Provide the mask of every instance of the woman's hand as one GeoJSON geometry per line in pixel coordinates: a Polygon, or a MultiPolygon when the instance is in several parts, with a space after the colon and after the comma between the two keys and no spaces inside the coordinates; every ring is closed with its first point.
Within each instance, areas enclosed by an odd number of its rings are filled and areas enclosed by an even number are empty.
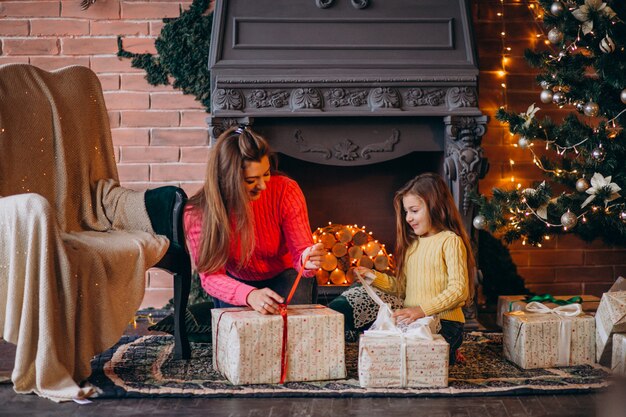
{"type": "Polygon", "coordinates": [[[306,262],[305,269],[316,270],[320,268],[323,257],[327,254],[322,243],[317,243],[307,248],[303,251],[301,258],[301,263],[303,263],[308,255],[308,261],[306,262]]]}
{"type": "Polygon", "coordinates": [[[376,276],[374,272],[370,269],[365,267],[359,266],[353,268],[354,273],[359,275],[363,280],[370,284],[376,279],[376,276]]]}
{"type": "Polygon", "coordinates": [[[395,311],[392,316],[395,320],[397,324],[409,324],[421,318],[425,317],[425,313],[420,306],[412,307],[400,309],[395,311]]]}
{"type": "Polygon", "coordinates": [[[268,288],[263,288],[261,289],[256,289],[250,292],[247,297],[247,304],[256,311],[262,314],[278,314],[278,304],[284,302],[284,299],[278,294],[268,288]]]}

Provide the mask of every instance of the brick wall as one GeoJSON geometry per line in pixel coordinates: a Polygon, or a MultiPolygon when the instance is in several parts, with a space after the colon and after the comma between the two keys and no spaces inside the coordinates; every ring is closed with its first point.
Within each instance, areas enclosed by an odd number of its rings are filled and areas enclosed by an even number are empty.
{"type": "MultiPolygon", "coordinates": [[[[117,35],[122,36],[125,49],[134,52],[154,52],[153,42],[163,26],[161,18],[178,16],[180,7],[188,8],[190,1],[168,0],[100,0],[87,11],[80,10],[80,0],[61,0],[15,1],[0,0],[0,64],[15,62],[29,63],[50,70],[73,64],[88,66],[97,73],[101,81],[109,113],[119,173],[124,186],[141,189],[169,184],[181,185],[189,194],[197,190],[203,180],[208,138],[204,109],[190,96],[186,96],[168,86],[152,87],[145,81],[143,71],[131,68],[129,60],[117,58],[117,35]]],[[[559,293],[600,293],[620,274],[626,274],[626,251],[606,246],[598,242],[588,244],[569,236],[554,238],[541,249],[511,245],[512,256],[531,290],[559,293]]],[[[486,113],[492,115],[506,98],[511,108],[522,111],[532,102],[538,102],[538,90],[532,74],[520,57],[525,47],[529,47],[535,27],[523,3],[507,0],[505,5],[507,16],[507,44],[512,47],[512,60],[506,80],[508,87],[506,96],[502,94],[501,79],[497,74],[501,58],[500,19],[496,14],[500,9],[500,1],[478,0],[473,9],[481,65],[480,102],[486,113]]],[[[512,139],[500,124],[492,118],[483,144],[492,170],[480,185],[482,191],[510,183],[509,158],[516,160],[515,179],[525,185],[540,176],[527,153],[511,146],[512,139]]],[[[172,296],[171,277],[160,271],[149,271],[144,306],[161,306],[172,296]]]]}

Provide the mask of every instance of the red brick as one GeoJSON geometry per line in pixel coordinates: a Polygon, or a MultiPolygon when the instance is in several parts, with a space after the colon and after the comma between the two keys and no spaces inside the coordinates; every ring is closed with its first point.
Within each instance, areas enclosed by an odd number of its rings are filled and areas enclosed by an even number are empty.
{"type": "Polygon", "coordinates": [[[209,144],[209,138],[208,129],[176,128],[178,129],[153,129],[151,133],[151,145],[198,146],[204,146],[209,144]]]}
{"type": "Polygon", "coordinates": [[[3,40],[3,53],[7,55],[57,55],[59,51],[58,39],[54,38],[8,38],[3,40]]]}
{"type": "Polygon", "coordinates": [[[535,284],[542,283],[551,283],[555,281],[555,270],[552,268],[542,267],[544,268],[532,267],[518,267],[517,271],[519,275],[523,277],[525,283],[531,283],[535,284]]]}
{"type": "Polygon", "coordinates": [[[158,288],[154,289],[149,287],[145,292],[144,297],[140,306],[139,309],[146,309],[150,307],[160,309],[167,305],[169,301],[173,296],[173,290],[171,289],[158,288]]]}
{"type": "Polygon", "coordinates": [[[29,63],[29,58],[24,56],[0,56],[0,65],[6,64],[19,63],[29,63]]]}
{"type": "Polygon", "coordinates": [[[510,145],[498,145],[484,144],[482,147],[485,152],[485,156],[490,162],[503,161],[508,164],[509,160],[513,159],[516,163],[525,160],[532,161],[532,153],[528,150],[510,145]]]}
{"type": "Polygon", "coordinates": [[[202,189],[204,182],[204,177],[201,182],[197,182],[191,181],[181,182],[180,187],[185,191],[188,196],[192,196],[201,189],[202,189]]]}
{"type": "Polygon", "coordinates": [[[137,21],[133,22],[123,21],[103,21],[93,20],[91,23],[91,34],[94,35],[145,35],[149,34],[149,23],[144,21],[137,21]]]}
{"type": "Polygon", "coordinates": [[[613,267],[607,266],[602,267],[582,267],[560,268],[555,268],[556,282],[568,282],[572,281],[589,282],[607,282],[613,278],[613,267]]]}
{"type": "Polygon", "coordinates": [[[173,91],[173,87],[170,85],[162,85],[154,86],[148,83],[145,77],[145,73],[141,73],[139,74],[121,74],[121,89],[129,91],[146,91],[150,92],[157,91],[173,91]]]}
{"type": "Polygon", "coordinates": [[[151,21],[150,24],[150,34],[155,36],[159,36],[162,29],[164,25],[164,23],[161,19],[157,21],[151,21]]]}
{"type": "Polygon", "coordinates": [[[60,16],[60,3],[57,1],[4,1],[0,3],[0,17],[31,17],[29,16],[38,17],[56,17],[60,16]]]}
{"type": "Polygon", "coordinates": [[[603,283],[583,283],[584,289],[584,294],[589,294],[594,295],[598,297],[601,297],[603,293],[607,292],[613,284],[613,282],[607,282],[603,283]]]}
{"type": "Polygon", "coordinates": [[[150,93],[150,107],[153,109],[182,109],[197,108],[200,103],[196,101],[194,96],[181,94],[183,92],[159,92],[159,93],[150,93]]]}
{"type": "Polygon", "coordinates": [[[120,82],[118,74],[99,74],[98,77],[100,81],[103,91],[112,90],[119,90],[120,82]]]}
{"type": "Polygon", "coordinates": [[[156,38],[148,38],[124,37],[122,40],[123,49],[129,52],[142,54],[146,53],[157,54],[157,51],[154,43],[156,38]]]}
{"type": "Polygon", "coordinates": [[[622,265],[626,264],[626,249],[621,250],[590,250],[585,252],[585,265],[622,265]]]}
{"type": "Polygon", "coordinates": [[[209,148],[208,146],[196,146],[194,147],[181,147],[181,153],[180,162],[187,163],[206,163],[208,158],[209,148]]]}
{"type": "Polygon", "coordinates": [[[127,127],[158,127],[178,126],[180,117],[178,112],[174,111],[136,111],[130,110],[128,111],[123,111],[121,121],[122,126],[127,127]]]}
{"type": "Polygon", "coordinates": [[[173,147],[139,146],[137,147],[131,146],[125,146],[121,148],[121,162],[157,162],[161,163],[166,162],[179,162],[179,156],[180,152],[178,147],[173,147]]]}
{"type": "Polygon", "coordinates": [[[114,56],[92,56],[90,58],[92,70],[97,73],[108,73],[112,72],[127,73],[144,73],[143,69],[135,68],[131,67],[131,59],[121,58],[114,56]]]}
{"type": "Polygon", "coordinates": [[[109,121],[110,127],[111,129],[119,127],[120,123],[120,112],[118,111],[108,111],[109,121]]]}
{"type": "MultiPolygon", "coordinates": [[[[196,111],[188,110],[182,110],[181,126],[190,127],[208,127],[207,120],[206,122],[207,117],[210,117],[210,114],[205,111],[201,110],[196,111]]],[[[199,102],[197,106],[200,109],[202,106],[199,102]]]]}
{"type": "Polygon", "coordinates": [[[89,67],[89,57],[75,57],[53,56],[34,56],[30,58],[30,63],[33,65],[49,71],[61,68],[72,65],[78,65],[82,66],[89,67]]]}
{"type": "Polygon", "coordinates": [[[24,19],[17,20],[7,19],[2,19],[2,24],[0,24],[0,36],[24,36],[28,35],[29,29],[29,24],[28,20],[24,19]]]}
{"type": "Polygon", "coordinates": [[[626,265],[618,265],[614,266],[614,272],[613,276],[616,278],[620,276],[626,277],[626,265]]]}
{"type": "Polygon", "coordinates": [[[67,19],[30,19],[30,35],[45,36],[56,36],[79,35],[85,35],[89,34],[89,21],[85,20],[67,19]]]}
{"type": "Polygon", "coordinates": [[[529,253],[525,251],[511,251],[510,254],[515,265],[519,267],[528,266],[529,266],[529,253]]]}
{"type": "Polygon", "coordinates": [[[93,4],[86,10],[82,10],[80,6],[81,1],[69,0],[62,0],[61,4],[62,4],[61,16],[66,17],[72,17],[95,20],[102,19],[120,19],[120,8],[119,1],[115,0],[100,0],[93,4]]]}
{"type": "Polygon", "coordinates": [[[68,55],[86,55],[109,54],[115,54],[118,50],[116,37],[106,37],[102,38],[88,37],[82,37],[80,38],[62,38],[61,41],[62,53],[68,55]]]}
{"type": "Polygon", "coordinates": [[[563,266],[570,265],[572,266],[583,265],[583,256],[584,252],[581,250],[570,250],[566,251],[558,250],[550,250],[546,251],[540,251],[529,254],[529,266],[563,266]]]}
{"type": "Polygon", "coordinates": [[[120,181],[148,181],[150,174],[150,168],[148,164],[118,164],[118,170],[120,181]]]}
{"type": "Polygon", "coordinates": [[[583,285],[580,283],[554,284],[531,284],[525,285],[527,289],[535,293],[542,294],[546,293],[554,295],[583,294],[583,285]]]}
{"type": "Polygon", "coordinates": [[[126,146],[132,146],[149,145],[149,129],[146,128],[142,129],[117,128],[119,129],[112,129],[112,140],[115,145],[126,146]]]}
{"type": "Polygon", "coordinates": [[[202,181],[205,177],[206,164],[193,164],[189,163],[185,164],[151,164],[151,181],[170,181],[174,180],[187,181],[202,181]]]}
{"type": "Polygon", "coordinates": [[[136,2],[120,1],[121,9],[121,16],[125,19],[160,19],[168,17],[179,17],[179,3],[168,3],[160,2],[156,3],[140,2],[136,2]]]}
{"type": "Polygon", "coordinates": [[[115,92],[105,92],[104,96],[108,110],[115,110],[142,109],[149,109],[149,97],[148,93],[132,92],[125,92],[117,91],[115,92]]]}
{"type": "Polygon", "coordinates": [[[173,275],[165,271],[155,268],[149,269],[149,283],[148,287],[153,288],[169,288],[173,288],[173,275]]]}
{"type": "Polygon", "coordinates": [[[179,186],[179,184],[175,182],[153,182],[145,181],[147,182],[136,181],[131,182],[119,182],[122,186],[127,188],[139,191],[143,191],[148,189],[152,189],[164,186],[179,186]]]}
{"type": "Polygon", "coordinates": [[[581,238],[573,234],[569,233],[555,236],[557,243],[557,247],[561,249],[610,249],[613,247],[603,242],[600,238],[590,242],[582,240],[581,238]]]}
{"type": "Polygon", "coordinates": [[[114,146],[114,154],[115,162],[118,163],[120,162],[120,147],[116,146],[114,146]]]}

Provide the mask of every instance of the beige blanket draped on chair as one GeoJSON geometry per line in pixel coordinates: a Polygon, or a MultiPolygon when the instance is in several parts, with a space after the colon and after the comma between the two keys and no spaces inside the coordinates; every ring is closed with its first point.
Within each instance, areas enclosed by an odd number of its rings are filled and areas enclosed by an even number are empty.
{"type": "Polygon", "coordinates": [[[90,69],[76,66],[49,72],[24,64],[0,65],[0,331],[4,339],[18,346],[12,378],[15,390],[20,393],[33,392],[56,402],[89,395],[89,388],[78,385],[90,375],[90,358],[117,342],[142,301],[145,283],[145,271],[159,260],[167,249],[168,239],[154,234],[145,208],[143,192],[132,191],[119,186],[108,118],[99,81],[90,69]]]}

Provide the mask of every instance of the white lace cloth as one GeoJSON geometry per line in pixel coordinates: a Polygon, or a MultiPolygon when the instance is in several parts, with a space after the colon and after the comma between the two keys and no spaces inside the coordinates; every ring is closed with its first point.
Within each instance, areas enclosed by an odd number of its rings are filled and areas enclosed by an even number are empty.
{"type": "MultiPolygon", "coordinates": [[[[355,286],[340,294],[347,299],[353,310],[354,327],[359,329],[374,322],[376,320],[379,308],[378,304],[370,297],[362,286],[355,286]]],[[[403,300],[393,295],[384,292],[376,288],[372,288],[376,293],[384,302],[390,306],[392,310],[403,308],[403,300]]]]}

